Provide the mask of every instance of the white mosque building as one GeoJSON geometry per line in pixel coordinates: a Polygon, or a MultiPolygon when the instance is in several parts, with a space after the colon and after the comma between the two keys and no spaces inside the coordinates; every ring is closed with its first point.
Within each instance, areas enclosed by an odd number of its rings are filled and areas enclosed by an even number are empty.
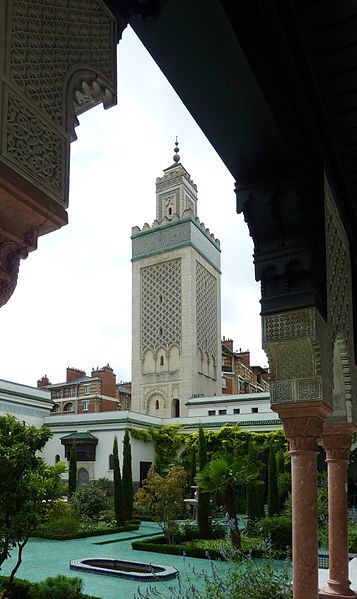
{"type": "MultiPolygon", "coordinates": [[[[114,436],[117,435],[120,447],[126,429],[156,427],[174,423],[184,427],[185,433],[196,430],[201,424],[205,429],[217,430],[225,424],[239,424],[243,430],[258,431],[278,430],[282,426],[277,414],[270,409],[269,393],[255,393],[236,395],[221,395],[221,358],[220,243],[199,220],[197,214],[197,187],[180,161],[178,146],[176,141],[174,161],[156,181],[156,218],[151,226],[147,224],[132,229],[132,400],[131,411],[118,410],[105,412],[49,414],[54,403],[48,389],[36,388],[0,379],[0,414],[11,413],[29,424],[50,426],[53,436],[44,449],[44,458],[51,464],[68,457],[71,445],[76,438],[78,453],[78,476],[81,483],[102,477],[112,478],[111,458],[114,436]]],[[[153,444],[132,438],[133,480],[139,482],[146,473],[149,465],[156,458],[153,444]]]]}

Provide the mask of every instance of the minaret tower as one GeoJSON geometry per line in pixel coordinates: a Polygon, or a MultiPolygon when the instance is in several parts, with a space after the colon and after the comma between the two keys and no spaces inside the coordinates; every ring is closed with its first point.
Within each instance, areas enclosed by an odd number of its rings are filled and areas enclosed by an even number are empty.
{"type": "Polygon", "coordinates": [[[164,170],[163,176],[156,179],[156,218],[151,227],[146,222],[142,228],[136,227],[132,228],[132,411],[163,417],[175,417],[187,415],[186,403],[191,397],[221,395],[220,300],[220,243],[197,217],[197,187],[180,161],[178,144],[176,140],[172,165],[164,170]]]}

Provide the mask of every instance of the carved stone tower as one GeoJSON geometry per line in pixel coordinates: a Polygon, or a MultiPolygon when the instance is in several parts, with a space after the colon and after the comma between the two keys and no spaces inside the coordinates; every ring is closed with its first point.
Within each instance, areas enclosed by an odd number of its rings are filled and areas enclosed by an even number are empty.
{"type": "Polygon", "coordinates": [[[146,222],[142,228],[134,227],[132,233],[132,410],[162,417],[183,416],[187,414],[186,401],[194,396],[211,396],[221,393],[220,306],[220,243],[197,218],[197,188],[186,169],[181,164],[176,141],[174,163],[164,171],[164,175],[156,179],[156,219],[151,227],[146,222]]]}

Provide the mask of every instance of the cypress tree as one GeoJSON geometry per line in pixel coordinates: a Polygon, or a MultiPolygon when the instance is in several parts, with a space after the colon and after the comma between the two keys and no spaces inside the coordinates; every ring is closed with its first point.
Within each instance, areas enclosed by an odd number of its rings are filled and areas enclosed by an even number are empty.
{"type": "Polygon", "coordinates": [[[195,485],[195,480],[197,468],[196,455],[196,448],[192,447],[191,453],[190,468],[188,483],[189,489],[188,489],[191,494],[191,487],[195,485]]]}
{"type": "MultiPolygon", "coordinates": [[[[247,510],[248,522],[251,523],[258,519],[257,512],[257,508],[258,490],[257,485],[253,482],[247,483],[247,495],[246,493],[247,501],[247,510]]],[[[248,449],[248,458],[253,462],[255,457],[254,454],[254,450],[253,445],[250,439],[248,449]]]]}
{"type": "MultiPolygon", "coordinates": [[[[247,510],[248,520],[250,523],[260,519],[265,516],[264,501],[264,485],[262,480],[254,482],[248,483],[247,488],[247,510]]],[[[250,439],[248,450],[248,456],[252,462],[252,463],[256,463],[257,461],[252,441],[250,439]]]]}
{"type": "Polygon", "coordinates": [[[276,451],[272,443],[269,451],[268,472],[268,515],[271,516],[275,515],[279,513],[279,500],[277,476],[276,451]]]}
{"type": "Polygon", "coordinates": [[[76,490],[77,482],[77,457],[76,442],[74,439],[70,454],[69,462],[68,485],[68,497],[71,497],[76,490]]]}
{"type": "Polygon", "coordinates": [[[123,492],[121,475],[120,468],[118,448],[118,442],[116,434],[114,438],[113,449],[113,467],[114,489],[114,507],[115,519],[117,526],[119,526],[124,523],[125,519],[124,507],[123,502],[123,492]]]}
{"type": "Polygon", "coordinates": [[[281,448],[276,454],[277,471],[277,475],[284,474],[285,472],[284,452],[283,451],[281,448]]]}
{"type": "Polygon", "coordinates": [[[133,505],[133,492],[132,469],[132,462],[131,447],[129,431],[127,429],[124,434],[123,447],[123,471],[122,482],[124,501],[125,515],[125,519],[129,521],[132,517],[133,505]]]}
{"type": "MultiPolygon", "coordinates": [[[[209,538],[210,530],[210,497],[209,493],[204,493],[199,490],[198,494],[197,517],[200,538],[209,538]]],[[[198,468],[201,473],[207,462],[207,454],[205,433],[201,425],[199,429],[198,452],[198,468]]]]}

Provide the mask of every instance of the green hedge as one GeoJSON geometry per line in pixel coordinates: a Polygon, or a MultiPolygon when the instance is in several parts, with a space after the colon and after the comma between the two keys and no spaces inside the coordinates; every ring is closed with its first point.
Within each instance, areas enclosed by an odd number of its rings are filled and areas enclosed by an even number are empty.
{"type": "Polygon", "coordinates": [[[83,538],[93,536],[98,536],[129,531],[133,531],[138,529],[140,524],[132,524],[119,527],[115,527],[109,528],[105,530],[101,529],[99,530],[95,528],[84,532],[62,533],[57,533],[49,531],[38,531],[32,535],[33,537],[54,540],[67,540],[79,538],[83,538]]]}
{"type": "MultiPolygon", "coordinates": [[[[178,555],[182,556],[184,554],[190,557],[207,558],[206,549],[195,547],[193,543],[183,543],[172,545],[165,544],[165,536],[161,536],[154,539],[150,539],[147,541],[136,541],[132,542],[132,548],[137,550],[150,551],[161,553],[178,555]]],[[[218,559],[222,557],[221,553],[215,549],[210,552],[210,559],[218,559]]]]}
{"type": "MultiPolygon", "coordinates": [[[[42,583],[31,582],[23,579],[19,579],[15,578],[13,584],[11,591],[2,599],[36,599],[40,596],[39,589],[39,585],[42,583]]],[[[78,594],[78,599],[100,599],[99,597],[81,593],[78,594]]],[[[0,593],[6,585],[8,578],[4,576],[0,576],[0,593]]],[[[67,599],[65,595],[62,599],[67,599]]]]}
{"type": "MultiPolygon", "coordinates": [[[[223,556],[222,552],[222,548],[218,546],[217,540],[212,540],[212,545],[210,540],[198,539],[187,542],[183,542],[172,545],[166,544],[164,535],[146,540],[133,541],[131,545],[133,549],[144,551],[150,551],[160,553],[177,555],[204,559],[221,560],[223,556]]],[[[242,537],[242,553],[246,554],[250,553],[253,557],[267,557],[267,552],[264,546],[263,539],[252,538],[252,539],[242,537]]],[[[286,551],[282,551],[274,549],[268,555],[273,559],[286,559],[286,551]]],[[[222,547],[225,542],[222,538],[222,547]]]]}

